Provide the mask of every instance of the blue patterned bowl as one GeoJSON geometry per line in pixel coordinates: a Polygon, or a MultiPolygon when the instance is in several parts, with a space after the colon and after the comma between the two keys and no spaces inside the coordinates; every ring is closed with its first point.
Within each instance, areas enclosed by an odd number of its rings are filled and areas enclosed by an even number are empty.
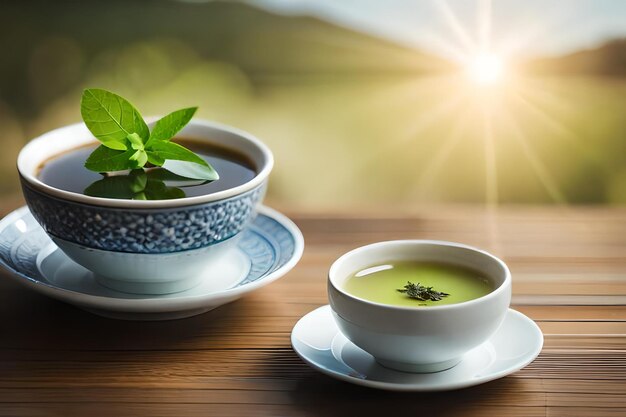
{"type": "Polygon", "coordinates": [[[244,154],[255,164],[257,173],[253,179],[243,185],[203,196],[169,200],[145,201],[112,199],[92,197],[55,188],[43,183],[37,176],[39,168],[50,158],[83,145],[96,142],[84,124],[75,124],[46,133],[27,144],[18,155],[18,168],[26,201],[34,217],[53,240],[71,259],[92,271],[103,285],[122,291],[145,294],[161,294],[182,291],[199,283],[201,279],[212,279],[202,275],[202,269],[234,244],[239,233],[250,224],[264,195],[269,174],[273,166],[273,156],[268,147],[251,135],[233,128],[204,121],[192,121],[181,131],[180,136],[234,149],[244,154]]]}

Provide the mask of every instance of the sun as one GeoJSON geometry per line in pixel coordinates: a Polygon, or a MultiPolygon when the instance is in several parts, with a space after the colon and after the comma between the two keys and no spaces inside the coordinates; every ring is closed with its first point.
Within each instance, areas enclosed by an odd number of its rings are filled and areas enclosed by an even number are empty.
{"type": "Polygon", "coordinates": [[[481,85],[491,85],[496,84],[502,81],[504,74],[505,66],[503,60],[495,54],[485,53],[477,55],[469,61],[466,68],[469,78],[475,83],[481,85]]]}

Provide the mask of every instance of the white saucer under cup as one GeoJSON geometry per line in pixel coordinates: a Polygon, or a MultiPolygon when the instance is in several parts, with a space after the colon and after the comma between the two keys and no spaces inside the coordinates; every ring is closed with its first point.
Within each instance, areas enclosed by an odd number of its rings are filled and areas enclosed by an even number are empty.
{"type": "Polygon", "coordinates": [[[288,218],[274,210],[261,206],[258,211],[258,215],[248,229],[242,232],[237,244],[218,260],[207,265],[202,272],[203,276],[199,285],[181,292],[161,295],[145,295],[122,292],[102,286],[90,271],[72,261],[57,247],[34,219],[27,207],[16,210],[0,221],[0,265],[7,269],[17,282],[33,290],[105,317],[132,320],[163,320],[184,318],[200,314],[232,301],[281,277],[294,267],[302,255],[304,244],[301,232],[288,218]]]}
{"type": "Polygon", "coordinates": [[[429,373],[413,373],[394,370],[381,366],[371,355],[354,345],[340,332],[331,315],[331,309],[328,305],[319,308],[302,317],[294,327],[291,336],[292,345],[297,354],[307,363],[315,369],[334,378],[359,385],[375,388],[396,391],[441,391],[465,388],[501,378],[525,367],[539,355],[543,344],[543,336],[536,323],[521,313],[509,309],[501,326],[486,342],[465,354],[460,363],[453,367],[444,371],[429,373]]]}

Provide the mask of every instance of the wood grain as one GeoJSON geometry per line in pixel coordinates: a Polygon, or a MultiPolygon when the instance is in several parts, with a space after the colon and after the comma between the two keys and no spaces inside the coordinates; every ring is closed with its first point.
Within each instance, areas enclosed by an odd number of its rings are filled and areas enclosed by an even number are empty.
{"type": "MultiPolygon", "coordinates": [[[[443,415],[452,416],[626,416],[626,208],[587,208],[504,207],[493,213],[471,205],[409,208],[376,208],[358,212],[339,210],[324,212],[281,207],[302,229],[306,242],[305,256],[288,276],[248,297],[198,317],[170,322],[125,322],[101,318],[23,289],[0,271],[0,416],[249,416],[443,415]],[[335,381],[307,367],[290,348],[289,331],[301,316],[326,302],[325,273],[333,260],[349,249],[377,240],[424,238],[459,241],[488,249],[505,258],[514,275],[513,307],[537,321],[546,337],[542,355],[525,369],[503,379],[463,390],[431,394],[406,394],[377,391],[335,381]]],[[[18,206],[19,200],[0,204],[1,215],[18,206]]]]}

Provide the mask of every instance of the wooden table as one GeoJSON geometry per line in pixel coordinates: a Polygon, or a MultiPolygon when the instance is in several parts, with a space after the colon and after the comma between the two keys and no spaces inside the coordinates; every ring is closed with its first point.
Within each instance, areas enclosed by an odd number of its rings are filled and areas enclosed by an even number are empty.
{"type": "MultiPolygon", "coordinates": [[[[436,207],[391,214],[385,210],[368,214],[287,212],[301,228],[306,240],[305,254],[299,265],[281,280],[239,301],[192,319],[167,322],[125,322],[101,318],[23,289],[0,272],[0,416],[120,416],[124,415],[177,416],[245,416],[268,415],[291,416],[435,415],[466,416],[561,416],[626,415],[626,209],[582,208],[538,208],[506,207],[490,212],[477,207],[436,207]],[[424,395],[376,391],[333,380],[306,366],[290,348],[289,333],[298,318],[326,302],[325,272],[333,260],[348,249],[371,242],[399,238],[431,238],[459,241],[489,249],[509,262],[514,278],[513,307],[537,321],[545,335],[545,346],[539,358],[528,367],[506,378],[464,390],[424,395]]],[[[2,214],[15,207],[5,204],[2,214]]]]}

